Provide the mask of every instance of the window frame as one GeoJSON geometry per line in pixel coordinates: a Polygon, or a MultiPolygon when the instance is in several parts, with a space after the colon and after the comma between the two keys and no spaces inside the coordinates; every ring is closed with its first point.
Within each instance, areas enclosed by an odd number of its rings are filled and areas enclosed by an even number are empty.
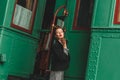
{"type": "MultiPolygon", "coordinates": [[[[38,0],[34,0],[33,7],[32,5],[32,9],[31,12],[32,10],[30,19],[28,29],[23,27],[23,26],[18,25],[13,22],[14,17],[15,13],[15,11],[18,0],[15,1],[14,10],[12,16],[11,27],[12,27],[21,31],[31,34],[33,29],[34,21],[36,12],[37,4],[38,0]]],[[[18,19],[19,19],[19,18],[18,17],[18,19]]]]}
{"type": "Polygon", "coordinates": [[[80,0],[77,0],[76,2],[75,15],[74,15],[73,28],[71,29],[76,30],[80,30],[80,27],[77,26],[78,14],[79,16],[78,12],[79,14],[80,4],[80,0]]]}
{"type": "Polygon", "coordinates": [[[85,2],[85,4],[82,4],[82,0],[76,0],[75,13],[74,13],[74,21],[73,22],[72,30],[90,30],[91,29],[90,27],[91,27],[92,15],[93,14],[94,0],[88,0],[89,1],[89,3],[88,2],[85,2]],[[82,22],[79,25],[78,20],[82,22]],[[82,9],[83,7],[86,8],[84,12],[84,9],[82,9]],[[79,18],[81,16],[82,13],[83,17],[79,18]],[[85,15],[83,15],[85,13],[85,15]],[[81,12],[83,12],[81,13],[81,12]],[[86,5],[85,4],[86,4],[86,5]],[[87,5],[87,6],[86,5],[87,5]],[[85,6],[86,6],[86,7],[85,6]],[[81,11],[80,11],[81,10],[81,11]],[[87,10],[87,11],[86,10],[87,10]],[[86,11],[86,12],[85,11],[86,11]],[[79,19],[78,18],[79,18],[79,19]],[[82,21],[83,20],[83,21],[82,21]],[[82,24],[81,24],[82,23],[82,24]]]}
{"type": "Polygon", "coordinates": [[[114,24],[120,24],[120,0],[116,0],[116,3],[114,16],[114,24]]]}

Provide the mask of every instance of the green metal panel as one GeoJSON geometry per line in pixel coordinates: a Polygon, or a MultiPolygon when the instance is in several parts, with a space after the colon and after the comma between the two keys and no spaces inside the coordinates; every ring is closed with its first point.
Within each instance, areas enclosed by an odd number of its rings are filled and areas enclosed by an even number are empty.
{"type": "Polygon", "coordinates": [[[37,2],[38,6],[37,4],[37,10],[35,18],[34,26],[36,27],[33,28],[33,32],[32,35],[36,36],[34,37],[39,37],[40,36],[40,32],[42,24],[42,22],[44,14],[45,8],[46,0],[38,0],[38,4],[37,2]]]}
{"type": "Polygon", "coordinates": [[[6,27],[10,26],[12,18],[12,16],[14,9],[15,4],[15,0],[7,0],[6,7],[5,5],[5,10],[6,10],[4,14],[4,20],[3,24],[4,26],[2,27],[6,27]]]}
{"type": "Polygon", "coordinates": [[[1,0],[0,3],[0,25],[2,25],[4,20],[4,15],[5,13],[7,0],[1,0]]]}
{"type": "Polygon", "coordinates": [[[120,76],[119,78],[120,71],[119,69],[120,65],[119,63],[120,51],[119,49],[120,43],[119,44],[120,39],[120,33],[119,35],[120,31],[118,30],[113,30],[115,29],[109,30],[109,28],[106,32],[106,30],[94,30],[92,34],[91,45],[89,57],[88,65],[86,80],[92,79],[93,80],[119,80],[120,76]]]}
{"type": "Polygon", "coordinates": [[[69,44],[71,59],[70,66],[68,70],[65,75],[66,76],[66,80],[73,80],[71,79],[76,80],[84,80],[85,71],[86,67],[86,63],[88,50],[89,42],[89,33],[87,32],[79,32],[79,34],[77,33],[73,33],[75,32],[71,33],[72,34],[68,33],[68,35],[69,39],[68,37],[69,43],[69,44]]]}
{"type": "Polygon", "coordinates": [[[117,25],[113,24],[114,17],[115,3],[116,0],[96,0],[95,2],[94,11],[92,27],[91,34],[92,34],[91,37],[90,47],[89,51],[88,64],[86,75],[86,79],[84,80],[118,80],[120,79],[119,75],[120,73],[119,66],[120,68],[119,59],[120,55],[120,51],[119,49],[120,45],[119,40],[120,42],[120,30],[118,29],[120,25],[119,24],[117,25]],[[106,29],[103,29],[104,28],[106,29]]]}
{"type": "Polygon", "coordinates": [[[120,42],[119,44],[120,38],[119,37],[117,38],[118,37],[112,38],[108,38],[110,37],[106,38],[102,38],[101,43],[101,47],[100,51],[99,55],[100,53],[99,60],[99,64],[98,62],[99,66],[98,67],[96,80],[105,80],[103,79],[110,80],[119,80],[120,78],[119,73],[120,75],[120,68],[119,70],[120,66],[119,62],[120,56],[119,52],[120,54],[120,48],[119,50],[120,42]]]}
{"type": "Polygon", "coordinates": [[[10,57],[9,55],[9,74],[12,75],[23,76],[27,77],[25,76],[29,77],[30,75],[31,74],[32,74],[34,67],[35,58],[36,54],[37,44],[38,46],[38,40],[36,39],[32,39],[32,36],[31,38],[23,36],[11,35],[13,36],[9,36],[11,40],[11,37],[13,42],[11,43],[12,49],[11,48],[11,53],[9,53],[10,57]]]}
{"type": "MultiPolygon", "coordinates": [[[[1,64],[2,60],[0,60],[0,79],[3,80],[8,80],[6,79],[7,77],[7,72],[8,74],[7,70],[7,66],[6,68],[7,63],[2,64],[2,62],[1,64]]],[[[1,43],[2,45],[2,41],[1,40],[2,40],[1,31],[2,31],[0,27],[0,54],[1,55],[6,54],[1,51],[2,50],[1,47],[2,49],[1,43]]],[[[11,43],[9,42],[11,41],[7,42],[7,44],[11,43]]],[[[7,50],[9,49],[7,48],[6,48],[7,50]]],[[[2,57],[0,57],[0,58],[1,58],[2,57]]]]}
{"type": "Polygon", "coordinates": [[[0,68],[2,72],[1,73],[3,76],[6,75],[6,77],[2,77],[0,79],[2,80],[2,78],[5,80],[5,78],[7,78],[7,75],[14,75],[18,76],[29,77],[32,72],[33,72],[35,59],[37,46],[38,44],[38,39],[32,37],[28,37],[12,31],[7,30],[3,30],[1,34],[1,43],[0,47],[1,45],[0,52],[1,54],[5,54],[6,56],[6,61],[2,63],[4,64],[0,64],[0,68]]]}
{"type": "Polygon", "coordinates": [[[113,21],[114,10],[115,0],[95,0],[94,9],[94,13],[93,18],[92,27],[97,28],[105,28],[109,27],[109,28],[113,25],[111,25],[113,21]]]}

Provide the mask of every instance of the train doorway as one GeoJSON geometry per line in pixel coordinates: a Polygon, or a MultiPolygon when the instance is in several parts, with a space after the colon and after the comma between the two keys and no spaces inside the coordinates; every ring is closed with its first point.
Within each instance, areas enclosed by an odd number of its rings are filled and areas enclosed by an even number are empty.
{"type": "Polygon", "coordinates": [[[53,19],[55,6],[56,0],[46,0],[44,15],[43,19],[42,24],[40,35],[40,42],[38,52],[36,58],[36,60],[34,70],[34,75],[39,75],[40,77],[41,71],[41,66],[43,69],[46,64],[44,64],[44,58],[47,56],[44,54],[48,53],[47,50],[43,50],[44,47],[45,49],[46,44],[47,46],[46,40],[48,40],[48,36],[50,29],[51,24],[53,19]]]}

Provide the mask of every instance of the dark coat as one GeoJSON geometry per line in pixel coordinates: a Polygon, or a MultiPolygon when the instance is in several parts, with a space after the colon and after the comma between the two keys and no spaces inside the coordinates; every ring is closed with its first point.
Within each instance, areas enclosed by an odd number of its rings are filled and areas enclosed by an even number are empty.
{"type": "Polygon", "coordinates": [[[64,52],[64,49],[61,43],[57,40],[56,40],[53,45],[51,51],[51,70],[54,71],[63,71],[67,69],[69,67],[70,57],[69,52],[67,56],[64,52]]]}

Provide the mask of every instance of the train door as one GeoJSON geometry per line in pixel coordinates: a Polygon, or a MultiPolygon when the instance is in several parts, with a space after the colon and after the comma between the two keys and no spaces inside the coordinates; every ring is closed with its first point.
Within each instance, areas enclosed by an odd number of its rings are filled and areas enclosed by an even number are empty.
{"type": "Polygon", "coordinates": [[[38,75],[36,74],[41,75],[42,74],[43,75],[41,68],[43,69],[44,68],[45,70],[46,66],[46,63],[44,62],[46,57],[47,57],[48,50],[47,52],[48,45],[47,41],[51,38],[50,37],[49,33],[51,28],[51,24],[53,19],[54,14],[55,4],[56,0],[46,0],[44,15],[42,23],[41,31],[40,32],[40,36],[39,47],[38,52],[36,57],[36,61],[34,69],[34,75],[38,75]]]}
{"type": "Polygon", "coordinates": [[[70,0],[68,3],[68,12],[69,12],[66,22],[67,20],[67,36],[69,41],[70,57],[71,55],[70,65],[69,69],[65,72],[65,80],[83,80],[85,79],[86,69],[88,55],[89,51],[90,35],[90,31],[92,19],[92,12],[93,8],[94,0],[70,0]]]}
{"type": "Polygon", "coordinates": [[[64,25],[64,20],[68,13],[67,14],[66,6],[64,4],[59,6],[55,11],[56,5],[56,0],[47,0],[46,3],[45,11],[43,20],[40,34],[40,41],[38,54],[36,58],[36,62],[34,72],[34,74],[38,74],[42,79],[42,77],[44,78],[48,78],[47,73],[49,74],[49,72],[46,73],[46,69],[50,68],[48,66],[48,65],[50,60],[48,60],[49,58],[49,53],[50,55],[49,51],[50,52],[48,48],[50,47],[48,46],[51,42],[52,43],[53,40],[50,39],[52,39],[51,35],[52,31],[51,29],[54,29],[50,27],[54,27],[56,25],[63,27],[64,25]],[[57,15],[60,10],[62,10],[62,14],[57,16],[57,15]]]}

